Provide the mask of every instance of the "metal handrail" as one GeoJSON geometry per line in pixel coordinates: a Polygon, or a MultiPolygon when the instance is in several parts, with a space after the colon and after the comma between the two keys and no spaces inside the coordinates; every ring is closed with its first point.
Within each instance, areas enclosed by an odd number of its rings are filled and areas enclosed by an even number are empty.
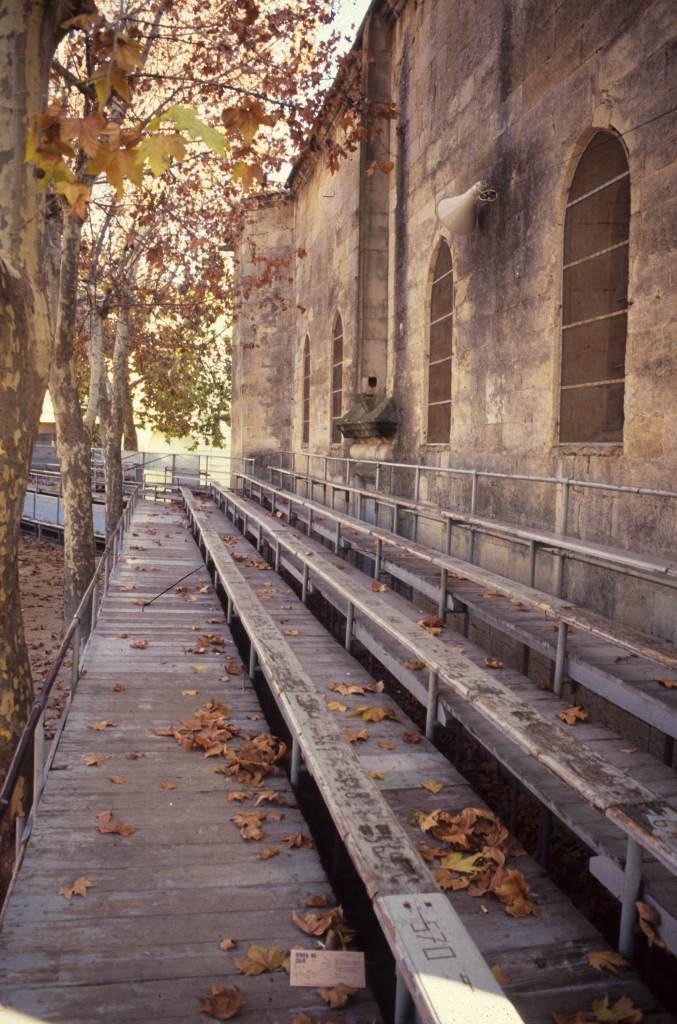
{"type": "Polygon", "coordinates": [[[5,899],[6,903],[27,842],[30,836],[37,808],[79,680],[83,639],[87,640],[97,621],[99,597],[99,583],[103,578],[103,596],[107,592],[111,572],[121,552],[123,539],[131,521],[141,488],[136,487],[132,493],[96,565],[94,573],[65,632],[55,659],[39,695],[35,699],[0,790],[0,822],[10,806],[13,793],[23,770],[26,756],[32,747],[33,755],[33,783],[31,805],[28,813],[16,814],[15,855],[13,873],[5,899]],[[45,759],[44,713],[54,684],[58,677],[69,649],[72,649],[70,695],[51,745],[49,756],[45,759]],[[83,631],[89,626],[89,632],[83,638],[83,631]]]}

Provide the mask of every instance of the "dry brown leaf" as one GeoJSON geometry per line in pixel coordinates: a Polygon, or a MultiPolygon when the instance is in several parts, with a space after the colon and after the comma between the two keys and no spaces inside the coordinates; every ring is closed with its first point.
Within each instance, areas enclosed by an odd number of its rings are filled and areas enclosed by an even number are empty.
{"type": "Polygon", "coordinates": [[[175,790],[177,787],[175,783],[167,781],[161,783],[161,789],[168,791],[175,790]]]}
{"type": "Polygon", "coordinates": [[[594,1019],[601,1024],[640,1024],[643,1018],[642,1010],[635,1006],[630,996],[626,995],[621,996],[614,1004],[610,1005],[609,996],[606,995],[592,1002],[592,1010],[595,1015],[594,1019]]]}
{"type": "MultiPolygon", "coordinates": [[[[256,794],[255,806],[259,806],[263,802],[275,803],[282,806],[287,806],[288,802],[286,796],[283,792],[274,790],[265,790],[256,794]]],[[[280,820],[280,816],[276,816],[270,811],[267,817],[270,820],[280,820]]]]}
{"type": "MultiPolygon", "coordinates": [[[[291,1024],[312,1024],[311,1018],[303,1012],[299,1012],[295,1016],[291,1022],[291,1024]]],[[[281,513],[275,513],[278,515],[281,513]]]]}
{"type": "Polygon", "coordinates": [[[237,944],[236,940],[232,939],[231,937],[224,937],[219,943],[219,949],[225,952],[230,950],[236,948],[237,944]]]}
{"type": "Polygon", "coordinates": [[[667,677],[657,677],[655,681],[665,688],[670,689],[677,688],[677,678],[667,677]]]}
{"type": "Polygon", "coordinates": [[[309,935],[315,937],[321,937],[332,928],[343,925],[343,912],[341,907],[335,907],[322,913],[310,913],[302,915],[295,911],[292,912],[292,921],[300,930],[309,935]]]}
{"type": "Polygon", "coordinates": [[[444,787],[443,784],[431,779],[427,779],[421,783],[422,787],[430,792],[435,795],[442,791],[444,787]]]}
{"type": "Polygon", "coordinates": [[[500,881],[498,872],[492,883],[491,890],[501,901],[504,905],[506,913],[514,917],[524,917],[529,915],[538,916],[540,912],[534,903],[527,898],[529,890],[525,877],[521,872],[515,869],[501,870],[500,881]]]}
{"type": "Polygon", "coordinates": [[[133,751],[126,754],[125,756],[127,760],[132,761],[142,758],[146,755],[144,752],[137,751],[133,751]]]}
{"type": "Polygon", "coordinates": [[[323,908],[327,906],[328,902],[328,898],[326,895],[312,895],[306,899],[305,904],[306,908],[323,908]]]}
{"type": "Polygon", "coordinates": [[[263,847],[256,855],[258,859],[265,860],[272,858],[280,853],[280,847],[277,846],[263,847]]]}
{"type": "Polygon", "coordinates": [[[371,580],[371,590],[376,593],[382,592],[386,592],[389,588],[385,583],[380,583],[375,580],[371,580]]]}
{"type": "Polygon", "coordinates": [[[343,696],[356,695],[362,695],[366,692],[363,686],[362,686],[346,682],[342,683],[330,682],[327,687],[331,691],[336,692],[343,696]]]}
{"type": "Polygon", "coordinates": [[[598,971],[607,970],[614,974],[619,974],[620,971],[630,966],[627,960],[619,953],[610,949],[605,950],[591,951],[587,953],[587,957],[588,961],[593,968],[598,971]]]}
{"type": "Polygon", "coordinates": [[[114,692],[121,693],[121,692],[125,692],[126,688],[125,684],[121,682],[117,682],[114,686],[113,688],[114,692]]]}
{"type": "Polygon", "coordinates": [[[359,741],[367,741],[369,737],[368,731],[365,729],[361,729],[352,731],[347,728],[343,729],[343,734],[350,744],[359,741]]]}
{"type": "Polygon", "coordinates": [[[403,665],[406,669],[413,671],[418,671],[423,670],[426,666],[425,662],[418,660],[413,660],[404,662],[403,665]]]}
{"type": "Polygon", "coordinates": [[[58,890],[58,894],[63,896],[69,902],[74,894],[85,898],[88,889],[95,884],[86,877],[82,876],[74,881],[73,886],[63,886],[58,890]]]}
{"type": "Polygon", "coordinates": [[[575,726],[578,720],[583,721],[588,718],[588,712],[577,706],[572,706],[564,711],[560,712],[558,717],[569,725],[575,726]]]}
{"type": "Polygon", "coordinates": [[[444,622],[436,615],[429,615],[420,620],[417,620],[417,624],[434,636],[439,635],[444,627],[444,622]]]}
{"type": "Polygon", "coordinates": [[[117,727],[118,723],[119,722],[107,720],[100,720],[102,721],[91,723],[88,727],[94,731],[102,731],[109,728],[117,727]]]}
{"type": "Polygon", "coordinates": [[[130,642],[130,647],[138,649],[146,649],[148,646],[148,640],[144,639],[136,639],[130,642]]]}
{"type": "Polygon", "coordinates": [[[379,722],[389,718],[394,721],[398,721],[397,715],[391,708],[379,706],[360,706],[351,712],[350,717],[361,717],[364,722],[379,722]]]}
{"type": "Polygon", "coordinates": [[[193,697],[198,695],[198,689],[185,689],[181,691],[181,696],[186,697],[193,697]]]}
{"type": "Polygon", "coordinates": [[[504,663],[499,659],[487,657],[485,660],[485,666],[491,669],[500,669],[504,667],[504,663]]]}
{"type": "Polygon", "coordinates": [[[314,846],[313,840],[299,832],[298,833],[287,835],[283,835],[281,838],[286,841],[289,849],[296,848],[313,848],[314,846]]]}
{"type": "Polygon", "coordinates": [[[286,957],[286,952],[279,946],[267,947],[251,944],[247,956],[234,959],[234,963],[238,971],[247,976],[255,976],[282,968],[286,957]]]}
{"type": "Polygon", "coordinates": [[[284,636],[292,637],[296,637],[301,635],[299,630],[293,629],[287,629],[282,631],[284,636]]]}
{"type": "Polygon", "coordinates": [[[221,1021],[229,1020],[239,1014],[243,1006],[243,1003],[238,986],[213,986],[210,994],[202,997],[201,1012],[206,1013],[215,1019],[221,1021]]]}
{"type": "Polygon", "coordinates": [[[497,964],[490,967],[492,973],[497,981],[501,985],[505,985],[510,982],[510,978],[506,974],[501,966],[497,964]]]}
{"type": "Polygon", "coordinates": [[[375,770],[368,773],[371,778],[377,780],[384,780],[384,772],[380,770],[375,770]]]}
{"type": "Polygon", "coordinates": [[[378,747],[385,750],[393,750],[397,747],[395,744],[384,740],[380,740],[376,743],[378,747]]]}
{"type": "Polygon", "coordinates": [[[343,712],[345,712],[349,709],[346,705],[339,701],[335,700],[328,700],[326,705],[328,710],[343,712]]]}
{"type": "Polygon", "coordinates": [[[416,744],[420,742],[422,738],[421,734],[416,732],[404,731],[401,737],[404,742],[412,744],[416,744]]]}
{"type": "Polygon", "coordinates": [[[243,802],[253,796],[253,794],[242,791],[232,791],[228,793],[228,802],[243,802]]]}
{"type": "Polygon", "coordinates": [[[636,901],[635,906],[639,916],[639,927],[646,937],[650,946],[655,946],[659,949],[666,951],[666,945],[658,935],[655,929],[660,923],[660,915],[654,908],[642,901],[636,901]]]}
{"type": "Polygon", "coordinates": [[[367,691],[375,693],[380,693],[384,692],[385,686],[384,681],[377,681],[376,683],[368,685],[365,688],[367,691]]]}
{"type": "Polygon", "coordinates": [[[104,759],[99,755],[86,755],[83,759],[85,766],[93,766],[100,767],[104,759]]]}
{"type": "Polygon", "coordinates": [[[116,785],[121,785],[125,783],[125,778],[119,775],[115,775],[110,777],[111,782],[116,785]]]}
{"type": "Polygon", "coordinates": [[[328,1005],[332,1009],[340,1009],[346,1006],[351,996],[359,990],[347,987],[340,982],[337,986],[330,988],[321,988],[318,990],[321,997],[328,1005]]]}
{"type": "Polygon", "coordinates": [[[137,828],[129,825],[125,825],[119,820],[115,820],[111,811],[103,811],[96,814],[97,826],[97,831],[105,834],[112,833],[124,836],[129,836],[136,832],[137,828]]]}

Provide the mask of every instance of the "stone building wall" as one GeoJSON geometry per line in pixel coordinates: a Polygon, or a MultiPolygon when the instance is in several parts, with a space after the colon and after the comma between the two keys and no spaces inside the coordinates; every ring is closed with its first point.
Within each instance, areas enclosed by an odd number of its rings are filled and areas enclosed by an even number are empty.
{"type": "MultiPolygon", "coordinates": [[[[329,359],[332,318],[340,309],[345,331],[344,408],[365,388],[359,369],[366,350],[380,390],[396,399],[400,425],[390,454],[398,461],[677,489],[677,340],[675,336],[677,223],[677,114],[673,111],[677,73],[677,17],[672,0],[482,0],[376,0],[358,47],[375,49],[381,79],[366,84],[382,96],[386,84],[399,117],[385,125],[379,145],[395,166],[391,173],[366,175],[365,147],[333,175],[312,151],[302,157],[293,174],[289,197],[255,214],[240,243],[245,251],[250,231],[267,244],[306,249],[307,257],[295,258],[286,317],[242,319],[237,339],[234,413],[247,427],[233,429],[233,444],[248,452],[301,445],[300,352],[306,331],[311,339],[312,402],[309,451],[330,452],[329,359]],[[560,317],[565,203],[577,159],[597,128],[621,134],[629,161],[631,206],[624,436],[622,444],[559,445],[560,317]],[[499,193],[471,235],[451,237],[454,295],[451,427],[448,445],[425,445],[428,307],[432,266],[442,230],[434,212],[438,198],[459,193],[481,180],[499,193]],[[265,335],[269,361],[254,363],[242,350],[265,335]],[[265,414],[250,405],[257,392],[266,396],[265,414]],[[384,346],[377,343],[381,321],[386,324],[384,346]],[[379,322],[366,327],[365,308],[379,322]]],[[[677,552],[675,502],[572,489],[569,531],[588,539],[646,551],[677,552]]],[[[674,594],[626,578],[568,566],[567,593],[581,602],[677,640],[674,594]]],[[[547,484],[487,481],[480,486],[479,512],[553,528],[557,512],[557,489],[547,484]]],[[[423,474],[421,496],[437,503],[468,506],[469,481],[423,474]]],[[[482,563],[523,578],[523,553],[486,540],[478,546],[482,563]]],[[[412,473],[394,479],[396,488],[411,493],[412,473]]],[[[547,586],[550,568],[544,560],[540,582],[547,586]]]]}

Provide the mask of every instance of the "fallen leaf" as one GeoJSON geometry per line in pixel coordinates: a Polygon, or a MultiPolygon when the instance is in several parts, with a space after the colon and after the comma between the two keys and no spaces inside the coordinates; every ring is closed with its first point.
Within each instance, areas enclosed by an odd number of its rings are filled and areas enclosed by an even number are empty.
{"type": "Polygon", "coordinates": [[[422,737],[420,733],[414,732],[403,732],[401,737],[404,742],[412,744],[416,744],[420,742],[422,737]]]}
{"type": "Polygon", "coordinates": [[[181,691],[181,696],[186,697],[193,697],[198,695],[198,689],[185,689],[181,691]]]}
{"type": "Polygon", "coordinates": [[[364,722],[379,722],[388,719],[398,721],[397,715],[391,708],[379,706],[360,706],[351,713],[351,717],[361,717],[364,722]]]}
{"type": "Polygon", "coordinates": [[[323,895],[312,895],[306,899],[305,906],[309,908],[322,908],[327,906],[328,902],[327,896],[323,895]]]}
{"type": "Polygon", "coordinates": [[[564,711],[560,712],[558,717],[569,725],[574,726],[578,720],[585,721],[588,717],[588,712],[577,706],[572,706],[564,711]]]}
{"type": "Polygon", "coordinates": [[[501,900],[507,913],[514,917],[524,917],[528,915],[539,916],[539,910],[533,902],[527,899],[529,889],[526,880],[521,872],[515,869],[511,869],[504,872],[499,883],[495,879],[490,890],[501,900]]]}
{"type": "Polygon", "coordinates": [[[670,689],[677,688],[677,679],[669,677],[657,677],[655,681],[664,687],[670,689]]]}
{"type": "Polygon", "coordinates": [[[332,682],[328,684],[327,688],[333,692],[337,692],[343,696],[356,695],[363,695],[365,692],[365,687],[350,683],[340,683],[332,682]]]}
{"type": "Polygon", "coordinates": [[[161,783],[161,787],[163,790],[170,791],[176,789],[177,787],[175,783],[167,781],[161,783]]]}
{"type": "Polygon", "coordinates": [[[103,762],[103,758],[99,755],[86,755],[83,759],[85,766],[93,766],[100,767],[103,762]]]}
{"type": "Polygon", "coordinates": [[[634,1005],[629,995],[621,996],[611,1007],[609,1003],[609,995],[605,996],[593,1001],[592,1008],[596,1020],[602,1024],[609,1022],[613,1024],[639,1024],[643,1017],[642,1011],[634,1005]]]}
{"type": "Polygon", "coordinates": [[[417,620],[417,624],[434,636],[439,635],[444,627],[444,622],[435,615],[430,615],[420,620],[417,620]]]}
{"type": "Polygon", "coordinates": [[[243,802],[248,799],[253,795],[244,791],[232,791],[228,793],[228,802],[243,802]]]}
{"type": "Polygon", "coordinates": [[[201,1012],[208,1014],[217,1020],[223,1021],[228,1020],[240,1013],[243,1003],[238,986],[213,986],[210,994],[202,998],[201,1012]]]}
{"type": "Polygon", "coordinates": [[[619,953],[613,950],[609,949],[607,950],[591,951],[587,953],[587,957],[588,961],[593,968],[598,971],[607,970],[615,974],[619,974],[621,970],[630,966],[627,960],[619,953]]]}
{"type": "Polygon", "coordinates": [[[359,741],[367,741],[369,737],[368,731],[365,729],[356,730],[352,731],[346,728],[347,729],[343,729],[343,734],[350,744],[359,741]]]}
{"type": "Polygon", "coordinates": [[[113,819],[113,815],[111,811],[104,811],[96,814],[97,826],[97,831],[101,833],[114,833],[123,836],[129,836],[136,832],[138,828],[128,825],[124,825],[121,821],[113,819]]]}
{"type": "MultiPolygon", "coordinates": [[[[312,1024],[311,1018],[303,1012],[298,1012],[291,1022],[291,1024],[312,1024]]],[[[276,513],[277,516],[281,513],[276,513]]]]}
{"type": "Polygon", "coordinates": [[[658,935],[655,929],[660,923],[660,915],[654,908],[642,901],[636,901],[635,906],[639,916],[639,925],[641,930],[647,938],[650,946],[655,946],[659,949],[666,951],[666,945],[658,935]]]}
{"type": "Polygon", "coordinates": [[[501,985],[505,985],[510,982],[510,978],[505,973],[500,965],[497,964],[490,967],[491,971],[497,981],[501,985]]]}
{"type": "Polygon", "coordinates": [[[427,779],[421,783],[422,787],[434,794],[438,794],[444,788],[443,784],[431,779],[427,779]]]}
{"type": "Polygon", "coordinates": [[[385,583],[379,583],[375,580],[371,580],[371,590],[376,593],[382,592],[386,592],[389,588],[385,583]]]}
{"type": "Polygon", "coordinates": [[[126,754],[125,756],[127,760],[132,761],[142,758],[146,755],[144,752],[137,751],[133,751],[126,754]]]}
{"type": "Polygon", "coordinates": [[[379,780],[384,780],[384,772],[379,770],[369,771],[369,775],[372,779],[379,780]]]}
{"type": "Polygon", "coordinates": [[[347,712],[348,708],[347,706],[339,701],[335,700],[328,700],[326,705],[328,710],[343,712],[347,712]]]}
{"type": "Polygon", "coordinates": [[[477,872],[478,868],[478,861],[481,862],[482,858],[482,853],[465,854],[458,852],[451,852],[443,857],[439,863],[442,868],[464,874],[477,872]]]}
{"type": "Polygon", "coordinates": [[[321,997],[328,1005],[332,1009],[339,1009],[346,1006],[350,997],[359,990],[350,988],[342,983],[332,988],[321,988],[318,990],[321,997]]]}
{"type": "Polygon", "coordinates": [[[411,660],[403,663],[403,667],[409,670],[416,671],[423,670],[426,666],[425,662],[418,660],[411,660]]]}
{"type": "Polygon", "coordinates": [[[102,731],[108,728],[112,728],[117,726],[119,722],[107,720],[102,720],[102,721],[91,723],[89,727],[91,729],[94,731],[102,731]]]}
{"type": "Polygon", "coordinates": [[[281,838],[286,841],[289,849],[296,848],[313,848],[314,844],[312,840],[299,832],[292,835],[283,835],[281,838]]]}
{"type": "Polygon", "coordinates": [[[491,669],[500,669],[504,667],[504,663],[499,659],[487,657],[485,660],[485,666],[491,669]]]}
{"type": "Polygon", "coordinates": [[[130,641],[130,647],[138,649],[146,649],[148,646],[148,640],[144,639],[137,639],[130,641]]]}
{"type": "Polygon", "coordinates": [[[258,859],[265,860],[272,858],[280,853],[280,848],[277,846],[263,847],[256,855],[258,859]]]}
{"type": "Polygon", "coordinates": [[[63,896],[69,902],[74,894],[85,898],[88,889],[94,885],[92,881],[81,875],[71,886],[63,886],[58,890],[58,894],[63,896]]]}
{"type": "Polygon", "coordinates": [[[230,937],[224,937],[219,944],[219,949],[225,952],[234,948],[236,948],[237,944],[236,940],[235,940],[230,937]]]}
{"type": "Polygon", "coordinates": [[[293,629],[289,629],[287,630],[283,630],[283,635],[290,637],[296,637],[301,635],[299,630],[293,629]]]}
{"type": "Polygon", "coordinates": [[[380,740],[376,743],[378,747],[385,750],[393,750],[397,747],[395,744],[384,740],[380,740]]]}
{"type": "Polygon", "coordinates": [[[114,692],[121,693],[121,692],[125,692],[126,688],[125,684],[121,682],[117,682],[114,686],[113,688],[114,692]]]}
{"type": "Polygon", "coordinates": [[[234,959],[234,963],[238,971],[247,976],[255,976],[282,968],[286,957],[286,952],[279,946],[267,947],[251,944],[247,956],[234,959]]]}
{"type": "Polygon", "coordinates": [[[113,784],[120,785],[124,784],[125,780],[122,776],[118,775],[110,776],[110,780],[113,784]]]}

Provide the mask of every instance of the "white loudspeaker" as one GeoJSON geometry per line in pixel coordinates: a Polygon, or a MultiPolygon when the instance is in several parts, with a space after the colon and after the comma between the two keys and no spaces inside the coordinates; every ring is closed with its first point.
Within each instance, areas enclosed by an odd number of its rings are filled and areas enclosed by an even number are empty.
{"type": "Polygon", "coordinates": [[[481,182],[477,182],[461,195],[450,197],[445,197],[438,201],[436,211],[439,220],[451,235],[468,234],[474,230],[476,223],[476,206],[481,194],[484,190],[484,186],[481,182]]]}

